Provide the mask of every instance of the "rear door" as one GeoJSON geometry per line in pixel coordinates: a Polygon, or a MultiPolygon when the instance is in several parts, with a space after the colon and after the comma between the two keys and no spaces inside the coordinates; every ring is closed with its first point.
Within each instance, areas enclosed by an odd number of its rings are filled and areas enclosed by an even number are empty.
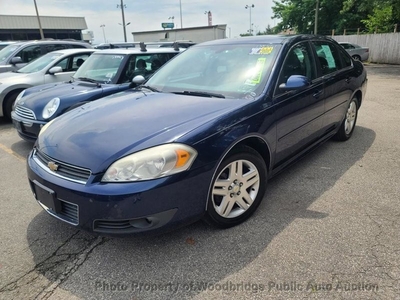
{"type": "Polygon", "coordinates": [[[346,53],[331,41],[313,41],[312,43],[316,51],[319,68],[319,72],[322,73],[325,93],[325,113],[323,125],[323,132],[328,133],[336,128],[340,123],[344,116],[347,106],[347,104],[352,94],[351,86],[354,79],[352,74],[353,68],[351,60],[346,53]]]}

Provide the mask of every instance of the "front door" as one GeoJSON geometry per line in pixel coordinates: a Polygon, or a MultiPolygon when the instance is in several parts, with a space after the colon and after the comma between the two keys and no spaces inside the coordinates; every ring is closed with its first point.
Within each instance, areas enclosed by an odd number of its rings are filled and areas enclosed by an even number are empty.
{"type": "Polygon", "coordinates": [[[302,148],[308,145],[318,138],[322,127],[322,119],[324,111],[324,91],[322,78],[317,78],[317,74],[315,66],[313,51],[308,42],[302,42],[292,47],[289,51],[284,62],[275,92],[274,100],[277,125],[277,145],[274,166],[277,167],[289,159],[302,148]],[[280,84],[285,82],[292,75],[302,75],[307,77],[310,81],[310,85],[300,90],[288,91],[283,91],[278,88],[280,84]]]}

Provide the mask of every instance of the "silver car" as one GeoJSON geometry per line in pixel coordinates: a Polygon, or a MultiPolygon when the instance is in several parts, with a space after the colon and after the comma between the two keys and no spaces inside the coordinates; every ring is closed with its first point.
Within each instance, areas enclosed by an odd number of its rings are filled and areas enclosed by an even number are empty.
{"type": "Polygon", "coordinates": [[[10,44],[0,50],[0,73],[10,71],[14,71],[19,69],[26,65],[26,64],[43,55],[50,52],[66,49],[72,49],[93,48],[90,44],[80,41],[47,40],[42,40],[38,41],[24,41],[12,43],[8,42],[10,44]]]}
{"type": "Polygon", "coordinates": [[[340,42],[339,44],[351,55],[354,60],[364,61],[368,60],[369,56],[369,48],[367,47],[362,47],[358,45],[346,42],[340,42]]]}
{"type": "Polygon", "coordinates": [[[4,116],[9,119],[11,118],[12,107],[15,100],[20,93],[27,88],[38,85],[49,83],[67,81],[75,72],[87,57],[89,57],[96,49],[66,49],[57,51],[51,52],[33,61],[17,71],[1,73],[0,76],[0,116],[4,116]]]}

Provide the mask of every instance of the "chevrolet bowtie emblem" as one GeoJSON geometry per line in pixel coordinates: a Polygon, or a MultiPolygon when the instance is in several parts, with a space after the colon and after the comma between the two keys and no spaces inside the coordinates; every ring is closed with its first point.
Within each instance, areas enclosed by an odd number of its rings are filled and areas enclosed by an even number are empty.
{"type": "Polygon", "coordinates": [[[57,170],[59,166],[54,162],[50,161],[52,162],[48,162],[48,164],[47,164],[50,170],[55,171],[57,170]]]}

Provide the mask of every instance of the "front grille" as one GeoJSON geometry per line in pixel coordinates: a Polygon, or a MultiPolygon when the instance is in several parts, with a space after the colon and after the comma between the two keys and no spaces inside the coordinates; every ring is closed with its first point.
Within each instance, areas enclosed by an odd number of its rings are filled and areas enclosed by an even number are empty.
{"type": "Polygon", "coordinates": [[[15,109],[15,111],[16,115],[22,118],[33,120],[37,120],[36,119],[35,115],[33,111],[25,107],[18,105],[17,105],[15,109]]]}
{"type": "Polygon", "coordinates": [[[58,214],[61,218],[67,221],[76,225],[78,224],[78,205],[68,202],[61,200],[60,199],[61,205],[61,210],[58,214]]]}
{"type": "Polygon", "coordinates": [[[45,170],[53,174],[63,178],[69,180],[76,182],[86,184],[91,174],[91,170],[67,164],[51,158],[45,154],[36,149],[35,149],[33,158],[40,163],[45,170]],[[49,163],[53,163],[57,164],[57,169],[53,171],[48,167],[49,163]]]}

